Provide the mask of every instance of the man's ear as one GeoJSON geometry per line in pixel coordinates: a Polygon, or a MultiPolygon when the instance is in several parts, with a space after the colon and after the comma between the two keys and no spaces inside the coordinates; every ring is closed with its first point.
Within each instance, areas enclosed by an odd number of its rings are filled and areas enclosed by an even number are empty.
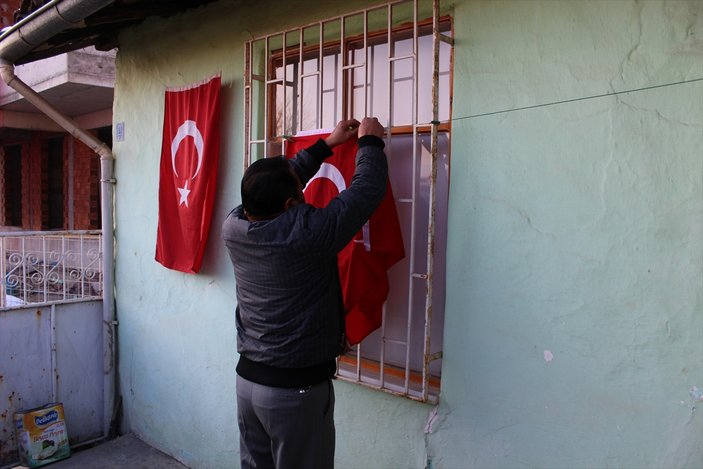
{"type": "Polygon", "coordinates": [[[285,201],[284,206],[284,211],[285,211],[294,206],[298,204],[300,202],[296,198],[290,197],[285,201]]]}

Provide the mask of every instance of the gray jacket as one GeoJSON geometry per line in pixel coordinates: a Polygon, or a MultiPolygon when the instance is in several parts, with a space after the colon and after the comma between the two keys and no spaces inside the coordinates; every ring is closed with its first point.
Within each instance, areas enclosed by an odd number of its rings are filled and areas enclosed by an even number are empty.
{"type": "MultiPolygon", "coordinates": [[[[362,137],[359,141],[355,172],[350,185],[324,208],[319,209],[307,204],[295,205],[274,219],[250,222],[239,205],[228,216],[223,225],[223,235],[234,269],[238,304],[236,314],[238,352],[251,361],[280,368],[297,368],[313,366],[333,360],[341,351],[344,343],[344,310],[337,266],[337,254],[357,233],[375,210],[384,196],[387,182],[387,163],[382,140],[375,137],[362,137]]],[[[312,155],[309,148],[298,153],[290,162],[304,185],[315,175],[326,155],[312,155]]]]}

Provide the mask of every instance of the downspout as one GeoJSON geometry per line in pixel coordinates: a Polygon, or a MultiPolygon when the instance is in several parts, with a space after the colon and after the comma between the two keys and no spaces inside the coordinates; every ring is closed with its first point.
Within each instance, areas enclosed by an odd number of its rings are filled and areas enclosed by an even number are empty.
{"type": "Polygon", "coordinates": [[[103,275],[103,367],[104,374],[103,437],[108,438],[113,418],[116,386],[115,379],[115,329],[116,323],[114,297],[114,232],[113,228],[114,162],[114,157],[110,148],[90,133],[82,129],[70,118],[64,115],[15,75],[13,64],[0,57],[0,76],[6,84],[15,90],[38,109],[76,138],[88,146],[99,155],[101,166],[102,249],[103,253],[102,265],[103,275]]]}
{"type": "Polygon", "coordinates": [[[30,52],[46,40],[61,32],[81,23],[84,19],[102,8],[114,3],[114,0],[51,0],[22,20],[4,31],[0,36],[0,58],[16,63],[17,59],[30,52]]]}

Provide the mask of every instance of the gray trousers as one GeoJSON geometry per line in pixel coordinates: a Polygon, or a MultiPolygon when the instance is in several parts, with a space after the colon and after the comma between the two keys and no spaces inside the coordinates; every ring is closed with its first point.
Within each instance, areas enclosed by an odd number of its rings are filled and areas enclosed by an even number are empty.
{"type": "Polygon", "coordinates": [[[236,384],[240,441],[241,468],[246,469],[252,468],[299,469],[322,469],[333,468],[335,445],[334,410],[335,398],[332,380],[327,380],[314,386],[299,388],[276,388],[253,383],[238,375],[236,384]]]}

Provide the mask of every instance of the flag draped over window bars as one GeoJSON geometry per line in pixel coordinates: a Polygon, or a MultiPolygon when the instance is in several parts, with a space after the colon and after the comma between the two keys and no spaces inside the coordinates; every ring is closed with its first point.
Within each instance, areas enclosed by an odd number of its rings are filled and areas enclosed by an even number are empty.
{"type": "Polygon", "coordinates": [[[221,77],[218,75],[206,81],[185,87],[166,89],[159,186],[159,207],[156,252],[155,259],[167,268],[188,273],[196,273],[200,270],[209,230],[215,195],[220,139],[220,99],[221,77]]]}
{"type": "MultiPolygon", "coordinates": [[[[368,222],[356,236],[338,255],[338,263],[346,313],[346,332],[348,341],[352,345],[357,344],[380,326],[382,321],[382,307],[389,293],[388,269],[405,257],[404,245],[390,181],[388,181],[386,194],[380,205],[368,222]]],[[[317,207],[324,207],[340,192],[350,185],[355,168],[355,157],[357,150],[357,143],[355,139],[333,148],[334,155],[326,159],[319,171],[308,183],[304,192],[306,202],[317,207]]],[[[313,144],[320,138],[326,138],[330,133],[318,133],[293,137],[289,140],[286,151],[287,157],[293,157],[296,152],[313,144]]]]}

